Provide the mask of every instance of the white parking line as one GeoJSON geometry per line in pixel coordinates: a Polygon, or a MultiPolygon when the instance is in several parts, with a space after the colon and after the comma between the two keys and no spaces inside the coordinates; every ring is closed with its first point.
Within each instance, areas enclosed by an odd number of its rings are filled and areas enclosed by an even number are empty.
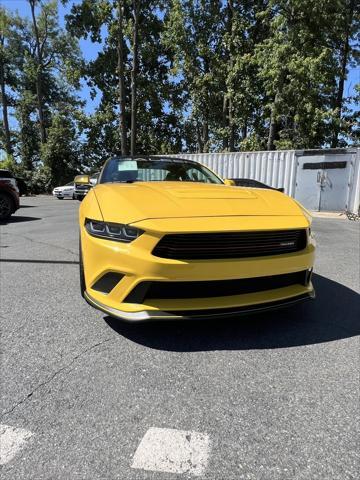
{"type": "Polygon", "coordinates": [[[16,428],[11,426],[0,424],[0,465],[4,465],[13,459],[15,456],[23,446],[26,441],[33,435],[30,431],[24,430],[26,429],[16,428]]]}
{"type": "Polygon", "coordinates": [[[136,451],[133,459],[132,468],[171,473],[185,473],[197,476],[202,475],[207,467],[210,451],[210,440],[207,434],[197,432],[163,428],[157,428],[153,427],[148,430],[142,439],[136,451]]]}

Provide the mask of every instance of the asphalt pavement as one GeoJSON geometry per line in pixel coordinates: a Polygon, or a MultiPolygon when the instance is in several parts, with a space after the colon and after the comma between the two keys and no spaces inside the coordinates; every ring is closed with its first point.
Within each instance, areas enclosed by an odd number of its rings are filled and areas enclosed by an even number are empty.
{"type": "Polygon", "coordinates": [[[77,202],[46,197],[21,198],[22,207],[7,224],[0,226],[1,362],[1,399],[0,430],[2,480],[40,479],[89,480],[179,479],[193,478],[219,480],[342,480],[359,478],[359,342],[360,324],[359,277],[359,223],[343,219],[315,218],[313,228],[318,244],[314,281],[317,299],[283,311],[226,320],[171,322],[131,325],[114,320],[88,306],[79,294],[77,202]]]}

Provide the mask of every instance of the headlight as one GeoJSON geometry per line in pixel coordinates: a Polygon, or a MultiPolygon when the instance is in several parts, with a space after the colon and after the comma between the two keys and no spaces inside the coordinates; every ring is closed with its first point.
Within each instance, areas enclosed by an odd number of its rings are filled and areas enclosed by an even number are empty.
{"type": "Polygon", "coordinates": [[[142,230],[129,226],[122,224],[118,224],[98,221],[94,220],[86,219],[85,223],[85,227],[89,234],[96,237],[105,238],[112,240],[129,243],[139,237],[143,232],[142,230]]]}

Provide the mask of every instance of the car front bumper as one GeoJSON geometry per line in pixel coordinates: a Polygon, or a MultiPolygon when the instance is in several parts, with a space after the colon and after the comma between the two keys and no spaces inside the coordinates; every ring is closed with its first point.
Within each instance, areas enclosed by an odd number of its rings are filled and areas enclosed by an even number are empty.
{"type": "Polygon", "coordinates": [[[80,187],[76,185],[75,187],[75,191],[74,192],[76,196],[81,196],[85,197],[91,188],[91,186],[80,186],[80,187]]]}
{"type": "Polygon", "coordinates": [[[151,252],[163,234],[147,231],[132,243],[124,243],[93,237],[82,226],[81,231],[81,241],[86,287],[85,298],[93,306],[113,316],[131,321],[140,321],[153,319],[224,316],[276,308],[308,298],[314,298],[314,290],[310,281],[306,284],[297,283],[293,285],[237,295],[210,296],[205,298],[175,298],[150,299],[142,303],[130,303],[127,297],[141,282],[195,282],[258,278],[305,271],[309,271],[313,268],[315,247],[314,241],[311,237],[306,248],[298,252],[280,255],[233,259],[201,260],[191,261],[167,259],[154,256],[151,252]],[[123,275],[118,283],[107,294],[93,288],[97,281],[110,271],[123,275]]]}
{"type": "Polygon", "coordinates": [[[73,189],[72,191],[59,191],[53,192],[53,196],[57,197],[58,199],[59,197],[62,198],[67,197],[72,198],[74,194],[74,193],[73,189]]]}

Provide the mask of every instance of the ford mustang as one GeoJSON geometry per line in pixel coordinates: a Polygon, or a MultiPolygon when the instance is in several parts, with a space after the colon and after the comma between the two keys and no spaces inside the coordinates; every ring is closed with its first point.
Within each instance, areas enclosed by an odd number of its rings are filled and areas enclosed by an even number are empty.
{"type": "Polygon", "coordinates": [[[135,322],[153,319],[224,316],[276,308],[314,297],[314,291],[311,281],[315,244],[311,231],[311,218],[307,211],[293,199],[276,190],[236,187],[228,180],[223,180],[206,167],[196,162],[184,159],[164,157],[132,156],[111,158],[105,163],[96,186],[91,189],[81,204],[79,212],[80,232],[80,275],[81,293],[88,303],[111,316],[135,322]]]}

